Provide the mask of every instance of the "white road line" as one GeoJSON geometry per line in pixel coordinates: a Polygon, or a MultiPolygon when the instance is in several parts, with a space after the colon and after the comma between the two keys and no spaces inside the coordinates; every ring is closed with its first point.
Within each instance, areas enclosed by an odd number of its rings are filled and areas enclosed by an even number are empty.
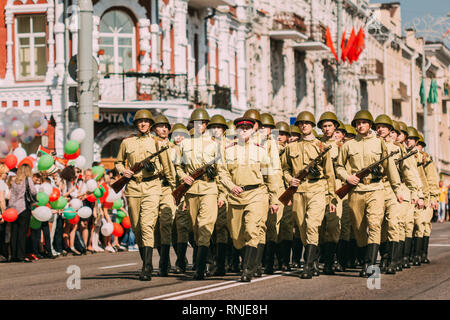
{"type": "Polygon", "coordinates": [[[450,247],[450,244],[429,244],[429,246],[438,247],[450,247]]]}
{"type": "Polygon", "coordinates": [[[129,263],[129,264],[113,265],[114,266],[99,267],[99,269],[108,269],[121,267],[128,266],[136,265],[138,263],[129,263]]]}
{"type": "Polygon", "coordinates": [[[222,282],[210,285],[200,287],[186,290],[182,291],[173,292],[171,293],[158,296],[144,299],[145,300],[156,300],[167,297],[174,296],[181,294],[195,291],[205,289],[219,286],[223,285],[228,284],[231,282],[229,281],[225,281],[227,282],[222,282]]]}

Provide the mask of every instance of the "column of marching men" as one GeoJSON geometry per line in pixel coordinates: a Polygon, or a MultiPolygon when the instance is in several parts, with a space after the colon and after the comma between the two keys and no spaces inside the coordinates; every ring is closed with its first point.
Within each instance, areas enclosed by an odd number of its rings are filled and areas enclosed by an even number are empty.
{"type": "Polygon", "coordinates": [[[276,124],[272,115],[253,109],[247,110],[242,117],[227,121],[221,114],[210,117],[206,109],[194,109],[187,124],[171,124],[164,115],[153,116],[148,110],[138,110],[133,121],[139,133],[123,140],[116,161],[116,169],[124,176],[131,179],[125,189],[131,223],[142,260],[141,281],[151,280],[153,269],[153,248],[159,252],[159,276],[166,277],[169,273],[182,274],[188,271],[187,247],[192,246],[192,269],[196,280],[239,273],[243,282],[278,270],[290,272],[297,271],[301,279],[309,279],[320,274],[333,275],[354,269],[363,277],[371,276],[378,266],[385,274],[394,274],[404,269],[429,263],[428,250],[433,209],[437,209],[438,175],[434,162],[424,150],[426,143],[416,129],[383,114],[375,118],[366,110],[358,111],[350,124],[343,124],[332,111],[323,113],[317,123],[313,114],[307,111],[300,112],[292,126],[282,120],[276,124]],[[150,161],[145,160],[163,147],[169,148],[150,161]],[[139,172],[129,169],[141,161],[144,167],[139,172]],[[173,267],[170,259],[171,247],[177,257],[173,267]],[[315,127],[321,129],[322,135],[317,134],[315,127]],[[377,265],[378,253],[381,258],[377,265]]]}

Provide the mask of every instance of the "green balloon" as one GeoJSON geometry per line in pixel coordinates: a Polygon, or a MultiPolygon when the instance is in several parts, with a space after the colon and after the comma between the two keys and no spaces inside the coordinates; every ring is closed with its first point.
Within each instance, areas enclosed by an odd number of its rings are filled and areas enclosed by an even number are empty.
{"type": "Polygon", "coordinates": [[[100,188],[96,188],[93,193],[96,198],[101,198],[103,196],[103,192],[100,188]]]}
{"type": "Polygon", "coordinates": [[[60,196],[56,201],[52,202],[50,202],[51,208],[59,210],[64,209],[64,208],[67,204],[67,199],[62,196],[60,196]]]}
{"type": "Polygon", "coordinates": [[[126,213],[121,210],[120,209],[117,213],[117,217],[123,219],[126,215],[126,213]]]}
{"type": "Polygon", "coordinates": [[[54,160],[52,156],[44,154],[45,155],[41,156],[38,162],[38,170],[41,171],[45,171],[51,168],[54,163],[54,160]]]}
{"type": "Polygon", "coordinates": [[[37,205],[40,206],[45,206],[49,201],[49,195],[43,192],[39,192],[36,197],[38,202],[37,205]]]}
{"type": "Polygon", "coordinates": [[[77,212],[72,208],[69,207],[65,209],[63,213],[65,219],[69,220],[74,218],[77,214],[77,212]]]}
{"type": "Polygon", "coordinates": [[[117,217],[115,222],[119,224],[122,223],[123,218],[117,217]]]}
{"type": "Polygon", "coordinates": [[[71,140],[67,141],[64,148],[64,152],[68,155],[72,155],[72,154],[76,153],[79,148],[80,147],[78,142],[74,140],[71,140]]]}
{"type": "Polygon", "coordinates": [[[92,169],[93,174],[95,177],[96,181],[98,181],[103,175],[105,171],[104,167],[102,166],[94,166],[92,169]]]}
{"type": "Polygon", "coordinates": [[[35,218],[33,217],[35,216],[31,216],[30,223],[29,225],[31,229],[40,229],[41,227],[41,222],[35,218]]]}
{"type": "Polygon", "coordinates": [[[114,201],[113,206],[112,208],[114,209],[118,209],[122,208],[123,204],[123,203],[122,199],[118,199],[114,201]]]}

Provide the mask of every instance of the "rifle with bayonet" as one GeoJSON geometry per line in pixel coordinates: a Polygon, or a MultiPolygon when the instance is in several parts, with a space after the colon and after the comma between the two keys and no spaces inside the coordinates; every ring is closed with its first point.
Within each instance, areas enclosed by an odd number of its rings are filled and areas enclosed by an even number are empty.
{"type": "MultiPolygon", "coordinates": [[[[389,154],[383,157],[379,160],[357,172],[355,175],[361,180],[367,176],[375,169],[384,161],[396,154],[400,152],[400,150],[395,150],[397,151],[393,151],[389,154]]],[[[347,183],[335,192],[342,199],[356,186],[348,183],[347,183]]]]}
{"type": "MultiPolygon", "coordinates": [[[[294,177],[299,180],[303,180],[318,163],[323,157],[331,148],[331,146],[328,146],[302,170],[294,177]]],[[[293,196],[297,190],[298,188],[299,187],[290,186],[290,187],[286,189],[284,193],[280,196],[278,200],[284,204],[286,207],[291,200],[292,200],[293,196]]]]}
{"type": "MultiPolygon", "coordinates": [[[[137,163],[132,167],[130,169],[134,174],[139,172],[140,171],[144,168],[151,173],[154,173],[155,169],[154,165],[150,161],[157,156],[169,148],[169,146],[163,146],[160,150],[154,153],[148,157],[141,161],[137,163]]],[[[111,185],[111,186],[116,193],[123,189],[122,188],[128,184],[131,179],[124,176],[122,176],[122,177],[111,185]]]]}
{"type": "Polygon", "coordinates": [[[412,152],[408,153],[402,157],[398,159],[395,159],[395,163],[397,166],[403,162],[405,160],[418,152],[418,150],[413,150],[412,152]]]}

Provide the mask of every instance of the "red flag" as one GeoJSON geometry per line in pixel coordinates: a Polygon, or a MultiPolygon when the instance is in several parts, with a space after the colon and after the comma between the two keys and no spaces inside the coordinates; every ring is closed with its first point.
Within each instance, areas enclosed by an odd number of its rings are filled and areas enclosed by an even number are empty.
{"type": "Polygon", "coordinates": [[[327,26],[326,35],[326,44],[330,49],[334,56],[336,60],[337,62],[338,60],[337,53],[336,53],[331,36],[331,34],[329,29],[327,26]]]}
{"type": "Polygon", "coordinates": [[[355,55],[356,60],[358,60],[360,55],[364,49],[365,47],[365,41],[364,39],[365,37],[363,29],[360,29],[359,34],[358,32],[357,48],[356,53],[356,57],[355,55]]]}
{"type": "MultiPolygon", "coordinates": [[[[352,28],[352,31],[347,43],[344,51],[343,52],[343,62],[345,58],[348,58],[348,54],[350,50],[353,46],[356,39],[356,34],[355,36],[354,28],[352,28]]],[[[350,63],[350,60],[349,61],[350,63]]]]}
{"type": "Polygon", "coordinates": [[[346,32],[344,31],[342,36],[341,45],[341,58],[342,62],[345,62],[345,58],[344,54],[345,48],[346,36],[346,32]]]}

